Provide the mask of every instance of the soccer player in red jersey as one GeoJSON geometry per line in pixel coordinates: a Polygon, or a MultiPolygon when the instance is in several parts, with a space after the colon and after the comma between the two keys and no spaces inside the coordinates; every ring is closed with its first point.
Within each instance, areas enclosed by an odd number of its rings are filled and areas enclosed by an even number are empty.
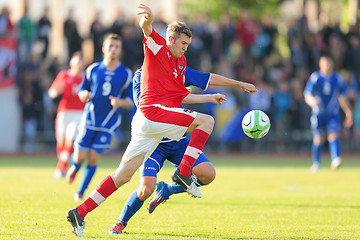
{"type": "Polygon", "coordinates": [[[54,175],[57,178],[64,177],[68,169],[67,162],[73,150],[73,144],[81,118],[85,103],[81,102],[77,93],[84,76],[84,70],[83,57],[81,52],[77,52],[73,54],[69,64],[71,69],[60,71],[48,91],[49,96],[52,98],[62,97],[58,106],[55,124],[56,147],[58,158],[58,163],[55,170],[54,175]]]}
{"type": "MultiPolygon", "coordinates": [[[[168,27],[166,40],[161,37],[153,30],[152,25],[153,16],[150,8],[142,4],[138,7],[144,11],[138,14],[142,15],[139,24],[144,33],[145,56],[141,81],[141,96],[138,109],[132,120],[131,140],[123,156],[119,167],[112,173],[101,181],[97,187],[84,202],[77,207],[68,211],[67,218],[74,230],[75,235],[84,236],[83,231],[85,224],[84,217],[101,204],[115,191],[130,180],[143,161],[151,155],[164,136],[174,140],[180,140],[185,132],[193,132],[188,148],[185,153],[186,160],[172,177],[180,179],[181,183],[188,193],[196,197],[201,197],[201,193],[190,177],[191,166],[200,154],[203,147],[213,128],[214,120],[211,116],[180,108],[180,103],[200,103],[209,102],[220,104],[227,99],[224,94],[214,94],[200,95],[192,94],[185,88],[183,79],[187,61],[183,55],[191,41],[191,32],[185,24],[178,22],[171,23],[168,27]]],[[[254,86],[253,92],[257,91],[254,86]]]]}

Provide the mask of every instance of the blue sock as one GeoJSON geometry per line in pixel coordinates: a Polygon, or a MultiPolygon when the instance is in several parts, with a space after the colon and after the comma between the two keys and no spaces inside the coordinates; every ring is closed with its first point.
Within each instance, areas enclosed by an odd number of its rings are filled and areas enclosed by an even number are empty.
{"type": "Polygon", "coordinates": [[[87,165],[87,166],[84,170],[82,174],[82,176],[79,187],[78,192],[79,193],[84,195],[85,190],[87,189],[89,184],[95,173],[97,166],[98,165],[87,165]]]}
{"type": "MultiPolygon", "coordinates": [[[[177,194],[185,192],[185,191],[181,186],[174,182],[170,184],[167,184],[167,188],[164,189],[164,196],[167,200],[172,194],[177,194]]],[[[193,179],[198,187],[205,185],[198,179],[193,175],[192,174],[193,179]]]]}
{"type": "Polygon", "coordinates": [[[332,160],[336,158],[339,158],[340,156],[340,143],[338,139],[333,140],[335,141],[329,142],[329,149],[331,157],[332,160]]]}
{"type": "Polygon", "coordinates": [[[321,161],[321,157],[323,145],[321,144],[322,145],[317,145],[313,143],[312,146],[312,155],[313,163],[315,163],[320,165],[321,161]]]}
{"type": "Polygon", "coordinates": [[[137,191],[134,191],[128,198],[117,221],[118,222],[122,221],[125,227],[127,224],[127,223],[130,219],[142,206],[144,202],[145,201],[141,201],[137,196],[137,191]]]}
{"type": "Polygon", "coordinates": [[[75,166],[75,170],[76,172],[79,171],[80,167],[81,169],[82,163],[76,163],[74,159],[74,153],[72,153],[71,158],[71,164],[75,166]]]}

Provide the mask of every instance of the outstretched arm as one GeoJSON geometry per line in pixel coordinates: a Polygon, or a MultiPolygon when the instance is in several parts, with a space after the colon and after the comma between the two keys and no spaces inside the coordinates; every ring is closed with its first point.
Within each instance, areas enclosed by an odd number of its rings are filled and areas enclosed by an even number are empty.
{"type": "Polygon", "coordinates": [[[226,96],[222,94],[218,93],[214,94],[191,94],[191,93],[185,97],[182,102],[184,104],[203,103],[209,102],[221,105],[224,102],[222,101],[226,101],[226,96]]]}
{"type": "Polygon", "coordinates": [[[339,95],[338,99],[341,107],[345,114],[345,118],[344,125],[346,127],[351,127],[353,123],[353,116],[351,108],[349,103],[345,96],[341,95],[339,95]]]}
{"type": "Polygon", "coordinates": [[[258,92],[258,91],[254,85],[249,83],[247,83],[240,81],[234,80],[220,75],[212,73],[210,78],[209,85],[218,86],[223,86],[238,87],[250,93],[254,93],[258,92]]]}
{"type": "Polygon", "coordinates": [[[142,16],[139,22],[139,25],[142,29],[145,37],[148,38],[151,34],[152,30],[152,26],[153,16],[152,12],[150,8],[143,4],[140,4],[140,6],[138,8],[142,9],[143,11],[138,13],[137,15],[142,15],[142,16]]]}

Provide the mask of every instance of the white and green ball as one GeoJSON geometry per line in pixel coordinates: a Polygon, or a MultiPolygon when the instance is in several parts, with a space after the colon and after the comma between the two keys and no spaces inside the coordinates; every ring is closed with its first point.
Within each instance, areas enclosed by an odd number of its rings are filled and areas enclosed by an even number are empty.
{"type": "Polygon", "coordinates": [[[242,128],[245,134],[251,138],[257,139],[260,138],[264,137],[268,132],[270,128],[270,122],[269,118],[263,111],[259,110],[252,110],[247,113],[244,117],[242,121],[242,128]]]}

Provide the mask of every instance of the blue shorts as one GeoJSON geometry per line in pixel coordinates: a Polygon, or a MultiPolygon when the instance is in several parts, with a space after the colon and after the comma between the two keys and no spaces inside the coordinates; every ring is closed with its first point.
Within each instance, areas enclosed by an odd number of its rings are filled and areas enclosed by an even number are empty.
{"type": "Polygon", "coordinates": [[[312,114],[311,117],[311,129],[314,136],[323,136],[325,133],[326,129],[327,133],[332,132],[338,133],[340,130],[340,120],[338,115],[320,115],[312,114]]]}
{"type": "MultiPolygon", "coordinates": [[[[189,142],[188,138],[185,137],[178,141],[161,142],[149,158],[145,160],[143,164],[140,168],[140,176],[150,176],[157,177],[157,174],[163,166],[166,159],[172,163],[174,167],[178,167],[182,159],[189,142]]],[[[193,167],[203,162],[210,162],[208,158],[206,157],[204,153],[201,153],[199,157],[196,161],[193,167]]]]}
{"type": "Polygon", "coordinates": [[[76,149],[84,151],[88,151],[93,150],[99,154],[101,154],[106,150],[110,148],[111,144],[112,134],[108,133],[110,132],[102,131],[92,130],[85,127],[79,131],[79,134],[76,139],[74,145],[74,149],[76,149]]]}

